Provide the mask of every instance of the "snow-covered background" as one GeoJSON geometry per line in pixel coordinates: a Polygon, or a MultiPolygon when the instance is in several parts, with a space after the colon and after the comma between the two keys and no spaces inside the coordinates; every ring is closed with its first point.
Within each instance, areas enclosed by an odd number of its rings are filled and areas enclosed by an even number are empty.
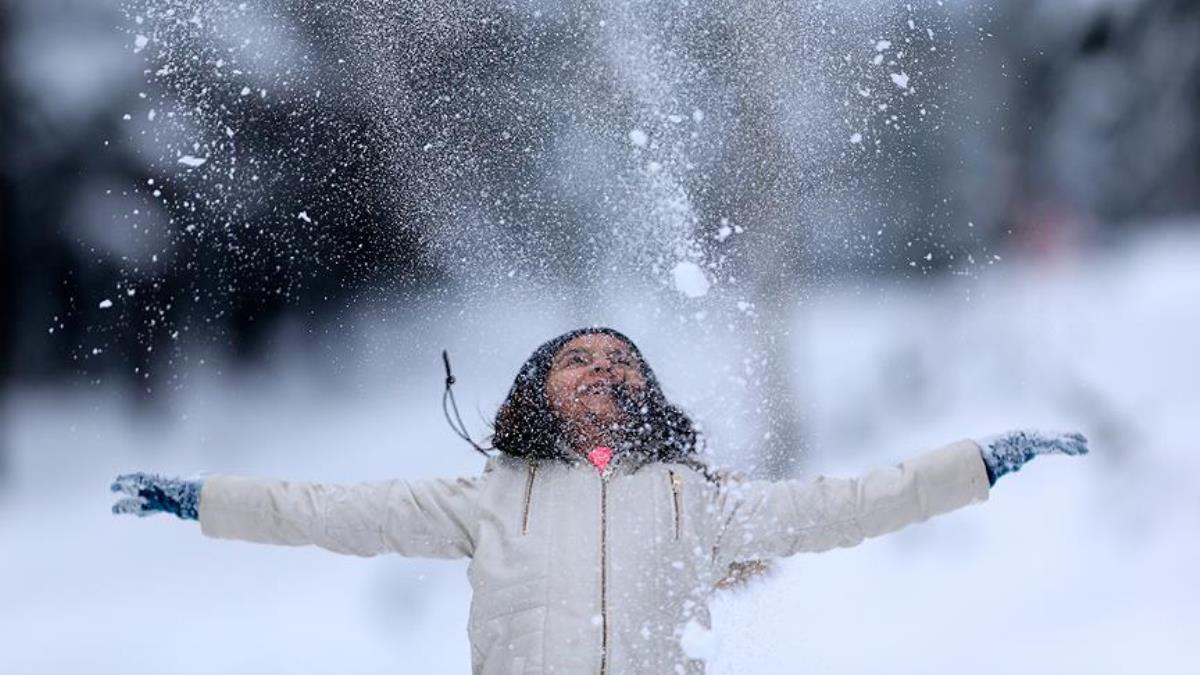
{"type": "Polygon", "coordinates": [[[1190,0],[811,3],[780,7],[732,2],[602,3],[27,0],[0,4],[0,350],[0,674],[467,672],[465,563],[372,558],[204,540],[195,523],[110,516],[108,484],[118,472],[235,473],[325,481],[474,474],[482,461],[442,423],[440,349],[450,349],[466,423],[480,437],[523,360],[539,342],[580,324],[610,324],[636,339],[673,398],[702,425],[714,463],[768,476],[857,473],[955,439],[1026,426],[1084,431],[1093,445],[1087,458],[1043,458],[998,484],[989,502],[856,548],[782,561],[770,577],[717,597],[713,635],[701,638],[715,673],[1196,673],[1189,639],[1200,633],[1200,453],[1196,453],[1200,315],[1200,13],[1190,0]]]}

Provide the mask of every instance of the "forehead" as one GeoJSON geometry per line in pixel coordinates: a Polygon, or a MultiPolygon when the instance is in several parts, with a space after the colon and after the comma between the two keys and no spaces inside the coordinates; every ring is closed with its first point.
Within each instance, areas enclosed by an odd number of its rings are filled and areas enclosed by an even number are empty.
{"type": "Polygon", "coordinates": [[[617,351],[632,353],[633,351],[627,342],[614,336],[602,333],[594,333],[579,336],[568,341],[558,351],[555,356],[563,354],[573,350],[582,350],[594,353],[605,353],[617,351]]]}

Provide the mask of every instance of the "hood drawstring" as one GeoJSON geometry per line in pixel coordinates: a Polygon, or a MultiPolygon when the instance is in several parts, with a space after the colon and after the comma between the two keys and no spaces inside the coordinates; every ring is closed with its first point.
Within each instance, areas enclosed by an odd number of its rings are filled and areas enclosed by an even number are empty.
{"type": "Polygon", "coordinates": [[[442,354],[446,375],[444,391],[442,401],[443,410],[446,421],[456,435],[468,443],[477,451],[486,457],[490,457],[486,449],[475,442],[468,432],[465,424],[461,418],[452,390],[452,386],[456,381],[452,373],[447,350],[443,349],[442,354]],[[450,413],[453,409],[453,420],[450,413]]]}

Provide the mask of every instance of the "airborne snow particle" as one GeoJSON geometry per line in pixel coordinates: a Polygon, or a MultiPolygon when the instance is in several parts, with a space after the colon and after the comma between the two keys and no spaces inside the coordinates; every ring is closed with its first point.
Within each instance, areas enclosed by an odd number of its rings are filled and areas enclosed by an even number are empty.
{"type": "Polygon", "coordinates": [[[243,87],[240,92],[240,96],[245,96],[250,95],[251,91],[249,87],[243,87]]]}
{"type": "Polygon", "coordinates": [[[909,76],[903,72],[895,73],[890,74],[890,78],[900,89],[908,89],[909,76]]]}
{"type": "Polygon", "coordinates": [[[687,656],[693,659],[710,660],[717,655],[718,644],[715,636],[712,631],[693,619],[684,625],[680,639],[680,645],[687,656]]]}
{"type": "Polygon", "coordinates": [[[695,109],[692,114],[692,120],[698,123],[704,120],[705,114],[701,109],[695,109]]]}
{"type": "Polygon", "coordinates": [[[183,155],[178,160],[179,163],[191,168],[195,168],[201,166],[207,162],[207,158],[201,158],[190,155],[183,155]]]}
{"type": "Polygon", "coordinates": [[[880,52],[884,51],[888,49],[892,46],[891,42],[887,40],[879,40],[875,46],[876,51],[880,52]]]}
{"type": "Polygon", "coordinates": [[[101,309],[107,309],[113,307],[113,302],[109,299],[104,299],[99,303],[98,307],[101,309]]]}
{"type": "Polygon", "coordinates": [[[648,143],[648,135],[643,131],[639,129],[631,129],[628,134],[629,139],[632,144],[637,147],[646,147],[648,143]]]}
{"type": "Polygon", "coordinates": [[[710,287],[710,283],[702,270],[696,263],[688,261],[681,261],[674,266],[671,271],[674,285],[677,291],[690,298],[697,298],[706,295],[710,287]]]}
{"type": "Polygon", "coordinates": [[[849,141],[853,144],[858,144],[862,142],[862,134],[856,132],[851,135],[849,141]]]}
{"type": "Polygon", "coordinates": [[[140,34],[135,36],[134,43],[134,49],[135,53],[140,51],[145,48],[149,41],[148,37],[140,34]]]}
{"type": "Polygon", "coordinates": [[[306,211],[300,211],[297,216],[299,219],[304,221],[308,223],[313,223],[312,219],[308,215],[306,211]]]}

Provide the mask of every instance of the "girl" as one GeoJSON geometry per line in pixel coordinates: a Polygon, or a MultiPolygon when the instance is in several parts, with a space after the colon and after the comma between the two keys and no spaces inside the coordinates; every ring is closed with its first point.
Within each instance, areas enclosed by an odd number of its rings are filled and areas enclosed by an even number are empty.
{"type": "Polygon", "coordinates": [[[474,673],[703,673],[704,662],[686,655],[680,639],[689,623],[709,627],[708,600],[714,589],[757,560],[848,546],[987,498],[991,484],[1040,453],[1085,454],[1087,441],[1079,434],[1005,433],[976,441],[962,440],[856,479],[738,480],[712,473],[697,455],[698,436],[688,415],[667,401],[652,371],[632,341],[610,328],[588,328],[567,333],[540,346],[521,369],[494,422],[493,446],[496,450],[481,475],[469,478],[326,485],[223,476],[188,481],[141,473],[119,476],[111,489],[127,494],[112,510],[142,516],[161,511],[199,521],[202,533],[211,537],[287,545],[314,545],[345,554],[471,558],[468,573],[473,592],[469,629],[474,673]]]}

